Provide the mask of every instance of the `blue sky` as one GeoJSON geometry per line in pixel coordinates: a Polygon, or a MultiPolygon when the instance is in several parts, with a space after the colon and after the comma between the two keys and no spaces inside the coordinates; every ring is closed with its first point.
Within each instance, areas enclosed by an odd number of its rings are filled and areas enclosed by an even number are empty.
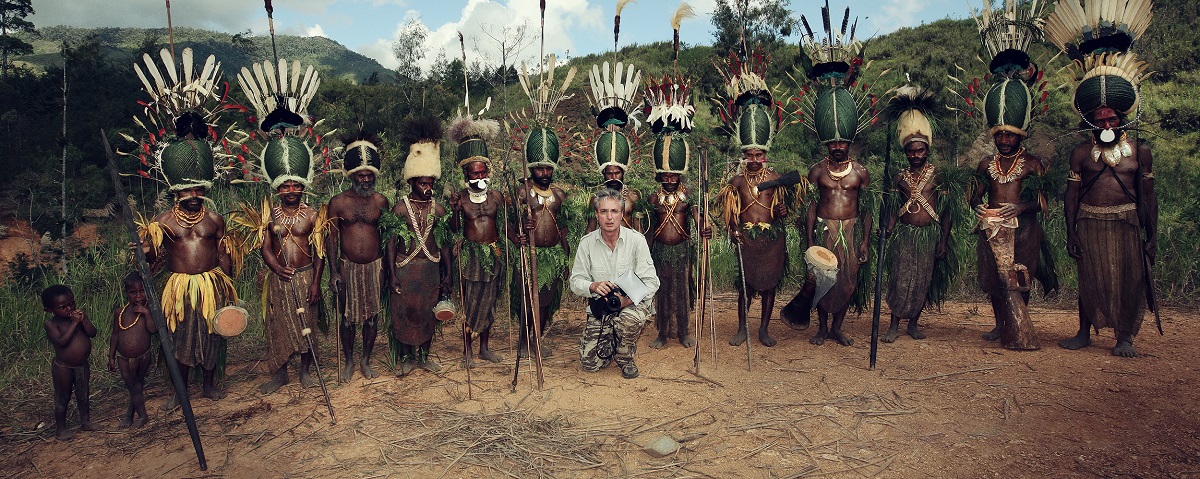
{"type": "MultiPolygon", "coordinates": [[[[407,23],[415,18],[428,30],[425,65],[434,60],[442,49],[450,56],[458,56],[457,31],[466,35],[469,59],[491,60],[499,56],[486,34],[527,25],[532,39],[537,39],[538,0],[273,0],[276,33],[326,36],[391,68],[399,63],[391,54],[391,45],[407,23]]],[[[545,40],[547,53],[574,56],[609,51],[612,45],[612,24],[616,0],[548,0],[545,40]]],[[[29,19],[37,26],[67,25],[85,27],[165,27],[166,21],[165,0],[32,0],[36,14],[29,19]]],[[[946,18],[966,18],[970,11],[967,0],[855,0],[830,3],[838,13],[848,5],[859,20],[859,36],[885,33],[946,18]]],[[[261,0],[175,0],[171,5],[173,25],[237,33],[248,29],[257,35],[267,35],[267,19],[261,0]]],[[[636,0],[623,11],[621,45],[671,40],[669,19],[680,3],[675,0],[636,0]]],[[[703,44],[711,42],[712,28],[708,18],[717,0],[689,0],[699,16],[684,22],[680,30],[683,43],[703,44]]],[[[798,17],[801,13],[819,23],[821,5],[816,1],[793,0],[790,7],[798,17]]],[[[518,57],[532,61],[538,53],[536,41],[518,57]]],[[[983,0],[971,0],[977,9],[983,0]]]]}

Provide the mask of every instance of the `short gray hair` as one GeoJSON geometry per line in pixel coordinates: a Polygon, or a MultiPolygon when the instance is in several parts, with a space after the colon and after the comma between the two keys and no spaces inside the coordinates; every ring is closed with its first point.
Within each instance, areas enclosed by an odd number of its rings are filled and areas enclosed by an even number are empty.
{"type": "Polygon", "coordinates": [[[601,200],[610,198],[618,200],[623,211],[626,206],[625,197],[618,191],[607,187],[602,189],[596,194],[594,207],[598,208],[601,200]]]}

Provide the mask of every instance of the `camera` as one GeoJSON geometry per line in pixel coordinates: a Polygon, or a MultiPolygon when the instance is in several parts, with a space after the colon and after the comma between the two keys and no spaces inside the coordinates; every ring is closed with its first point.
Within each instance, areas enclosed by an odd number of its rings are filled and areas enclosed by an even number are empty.
{"type": "Polygon", "coordinates": [[[615,288],[606,295],[590,299],[589,304],[590,310],[594,318],[602,319],[610,315],[619,313],[622,308],[621,303],[621,297],[625,293],[619,288],[615,288]]]}

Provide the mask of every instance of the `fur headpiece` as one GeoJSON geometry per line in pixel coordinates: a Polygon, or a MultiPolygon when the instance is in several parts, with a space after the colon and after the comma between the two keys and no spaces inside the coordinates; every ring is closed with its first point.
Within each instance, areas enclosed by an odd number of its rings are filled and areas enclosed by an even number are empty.
{"type": "Polygon", "coordinates": [[[901,147],[905,147],[912,142],[923,142],[928,147],[932,147],[933,139],[933,125],[931,119],[940,113],[941,109],[933,92],[922,87],[911,85],[906,85],[897,89],[885,109],[885,114],[896,123],[897,133],[901,147]]]}
{"type": "Polygon", "coordinates": [[[1073,103],[1079,114],[1087,121],[1090,113],[1102,106],[1110,107],[1129,118],[1130,123],[1135,122],[1140,103],[1139,84],[1149,76],[1147,63],[1140,60],[1129,50],[1148,27],[1152,16],[1152,2],[1148,0],[1082,0],[1061,0],[1046,22],[1047,37],[1073,60],[1075,90],[1073,103]]]}
{"type": "Polygon", "coordinates": [[[440,141],[445,134],[440,120],[431,116],[408,118],[401,126],[401,142],[409,144],[409,151],[402,172],[402,178],[406,180],[416,177],[432,177],[436,179],[441,177],[440,141]]]}

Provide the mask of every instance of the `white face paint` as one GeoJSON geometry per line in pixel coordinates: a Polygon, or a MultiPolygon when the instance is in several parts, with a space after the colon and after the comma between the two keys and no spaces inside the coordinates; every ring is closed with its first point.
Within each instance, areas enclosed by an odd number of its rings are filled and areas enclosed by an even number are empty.
{"type": "Polygon", "coordinates": [[[1109,143],[1114,141],[1116,137],[1115,132],[1111,129],[1104,129],[1099,136],[1100,141],[1105,143],[1109,143]]]}
{"type": "Polygon", "coordinates": [[[468,183],[473,189],[480,191],[487,191],[489,178],[481,178],[483,179],[469,180],[468,183]]]}

